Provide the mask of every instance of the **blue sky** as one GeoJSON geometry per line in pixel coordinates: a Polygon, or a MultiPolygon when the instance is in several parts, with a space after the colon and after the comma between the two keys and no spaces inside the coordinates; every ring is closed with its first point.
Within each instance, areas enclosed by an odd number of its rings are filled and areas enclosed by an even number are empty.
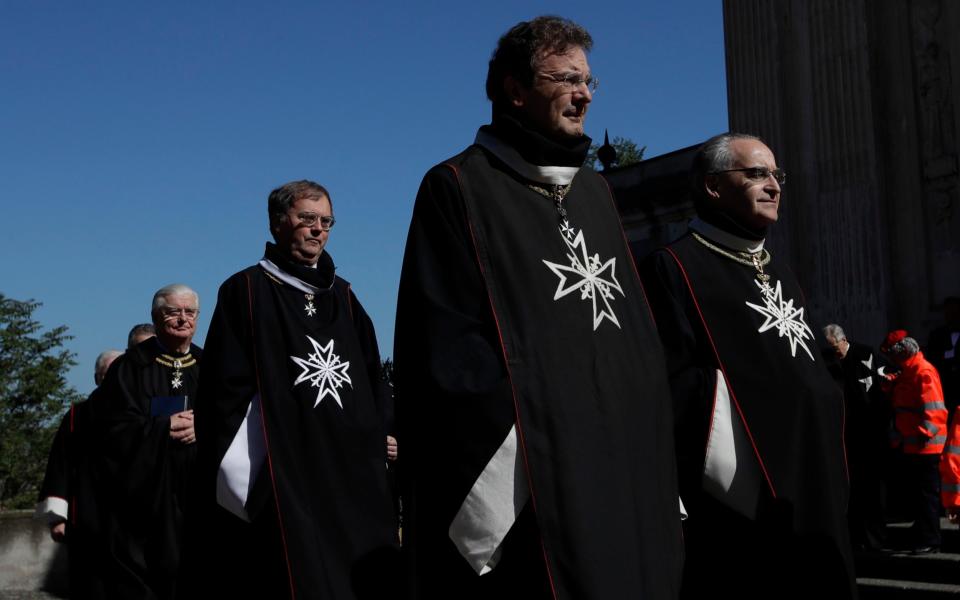
{"type": "Polygon", "coordinates": [[[68,380],[84,394],[92,389],[93,361],[100,350],[123,347],[130,326],[148,320],[153,291],[171,282],[184,282],[202,296],[197,341],[202,346],[220,282],[258,259],[267,240],[266,196],[276,185],[302,177],[317,180],[332,192],[337,221],[327,248],[375,322],[384,358],[392,353],[396,293],[406,233],[416,191],[425,170],[471,143],[477,127],[490,119],[483,87],[487,62],[499,36],[515,23],[545,13],[564,15],[587,27],[596,41],[589,63],[601,82],[587,119],[587,134],[602,139],[604,129],[647,146],[648,158],[696,143],[727,128],[721,0],[590,2],[269,2],[225,1],[181,2],[0,0],[0,284],[5,296],[43,302],[35,317],[46,326],[67,325],[75,337],[68,346],[79,359],[68,380]]]}

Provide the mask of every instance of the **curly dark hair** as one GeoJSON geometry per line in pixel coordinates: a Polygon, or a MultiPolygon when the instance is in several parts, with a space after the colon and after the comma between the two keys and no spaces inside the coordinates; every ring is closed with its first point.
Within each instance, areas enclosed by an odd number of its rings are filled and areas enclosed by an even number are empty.
{"type": "Polygon", "coordinates": [[[586,53],[591,50],[593,43],[592,37],[584,28],[570,20],[558,16],[544,15],[529,21],[520,22],[501,37],[489,63],[486,85],[486,94],[495,106],[505,104],[503,81],[509,74],[528,87],[533,84],[534,74],[538,61],[545,56],[565,53],[572,48],[582,48],[586,53]]]}

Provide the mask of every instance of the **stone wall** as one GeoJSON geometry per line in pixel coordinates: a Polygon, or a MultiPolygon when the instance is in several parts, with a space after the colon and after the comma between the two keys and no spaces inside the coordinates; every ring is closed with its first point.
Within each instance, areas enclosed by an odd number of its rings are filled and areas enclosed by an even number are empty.
{"type": "Polygon", "coordinates": [[[52,594],[65,596],[67,579],[66,548],[53,542],[45,523],[34,518],[32,511],[10,511],[0,513],[0,598],[5,592],[35,590],[44,590],[52,594]]]}
{"type": "Polygon", "coordinates": [[[724,16],[730,129],[757,134],[765,138],[788,173],[780,218],[770,242],[771,251],[786,253],[804,288],[817,325],[832,321],[843,323],[851,338],[875,345],[889,327],[907,328],[923,342],[929,329],[941,320],[938,307],[946,295],[960,295],[960,187],[958,180],[958,142],[960,135],[960,5],[952,0],[724,0],[724,16]]]}

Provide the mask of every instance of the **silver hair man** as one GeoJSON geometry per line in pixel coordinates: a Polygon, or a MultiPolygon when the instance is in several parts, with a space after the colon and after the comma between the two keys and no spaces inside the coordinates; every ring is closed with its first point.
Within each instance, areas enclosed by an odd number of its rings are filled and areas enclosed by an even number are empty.
{"type": "Polygon", "coordinates": [[[763,143],[762,139],[753,135],[742,133],[731,132],[715,136],[707,140],[700,148],[695,156],[691,172],[693,178],[692,182],[697,196],[703,195],[704,179],[707,174],[732,168],[735,158],[730,148],[731,141],[740,140],[752,140],[763,143]]]}
{"type": "Polygon", "coordinates": [[[157,291],[153,296],[151,312],[152,314],[169,305],[167,298],[184,295],[192,295],[195,301],[193,307],[199,311],[199,295],[191,288],[184,284],[177,283],[165,286],[157,291]]]}
{"type": "Polygon", "coordinates": [[[103,381],[110,366],[114,360],[124,353],[120,351],[111,349],[100,353],[97,357],[95,363],[94,379],[97,386],[99,386],[103,381]]]}

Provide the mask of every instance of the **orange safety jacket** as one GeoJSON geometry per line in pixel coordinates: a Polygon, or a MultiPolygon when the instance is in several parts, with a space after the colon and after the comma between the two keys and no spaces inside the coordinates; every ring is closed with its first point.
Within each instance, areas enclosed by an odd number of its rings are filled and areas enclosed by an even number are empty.
{"type": "Polygon", "coordinates": [[[895,419],[895,429],[893,433],[892,446],[901,448],[905,454],[939,454],[943,451],[947,436],[947,424],[948,414],[944,401],[939,375],[934,366],[924,359],[922,352],[918,352],[902,365],[903,369],[895,381],[891,393],[891,403],[895,419]]]}
{"type": "Polygon", "coordinates": [[[940,469],[941,477],[941,498],[944,507],[960,507],[960,417],[960,407],[958,407],[953,416],[945,449],[941,457],[940,469]]]}

